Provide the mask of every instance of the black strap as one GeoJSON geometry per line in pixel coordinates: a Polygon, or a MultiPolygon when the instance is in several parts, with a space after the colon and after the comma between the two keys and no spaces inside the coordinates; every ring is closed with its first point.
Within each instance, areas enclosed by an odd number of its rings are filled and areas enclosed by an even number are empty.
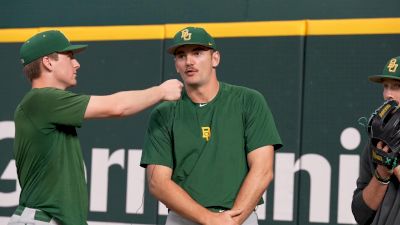
{"type": "Polygon", "coordinates": [[[398,165],[399,161],[399,154],[396,152],[392,152],[388,153],[374,146],[373,145],[372,152],[372,158],[375,163],[382,165],[386,167],[391,170],[395,168],[398,165]]]}

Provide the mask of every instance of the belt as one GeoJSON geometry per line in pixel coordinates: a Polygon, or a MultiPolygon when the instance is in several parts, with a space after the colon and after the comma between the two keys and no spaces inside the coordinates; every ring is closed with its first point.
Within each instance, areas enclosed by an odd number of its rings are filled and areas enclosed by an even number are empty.
{"type": "MultiPolygon", "coordinates": [[[[31,210],[35,210],[34,218],[32,219],[44,222],[50,222],[52,219],[52,217],[48,215],[48,214],[43,211],[37,209],[33,209],[31,210]]],[[[24,210],[28,209],[32,209],[22,206],[18,206],[14,214],[20,216],[23,214],[24,210]]]]}
{"type": "Polygon", "coordinates": [[[213,206],[211,207],[207,207],[207,209],[213,212],[223,212],[231,209],[229,208],[217,206],[213,206]]]}

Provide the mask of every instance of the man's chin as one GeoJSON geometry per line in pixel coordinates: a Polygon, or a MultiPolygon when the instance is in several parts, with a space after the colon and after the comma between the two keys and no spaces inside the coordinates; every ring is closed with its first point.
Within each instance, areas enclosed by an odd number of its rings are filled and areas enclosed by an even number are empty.
{"type": "Polygon", "coordinates": [[[193,88],[196,88],[200,86],[201,85],[197,82],[187,82],[187,81],[183,83],[186,83],[184,84],[193,88]]]}
{"type": "Polygon", "coordinates": [[[67,88],[71,88],[76,86],[77,84],[77,82],[73,82],[75,83],[71,83],[67,88]]]}

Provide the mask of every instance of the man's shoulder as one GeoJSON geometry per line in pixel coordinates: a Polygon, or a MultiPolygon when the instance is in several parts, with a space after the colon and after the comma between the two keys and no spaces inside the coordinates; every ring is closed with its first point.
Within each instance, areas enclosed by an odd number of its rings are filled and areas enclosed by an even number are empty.
{"type": "Polygon", "coordinates": [[[155,106],[153,110],[151,111],[154,113],[160,113],[165,115],[170,113],[173,112],[177,105],[179,100],[177,101],[165,101],[155,106]]]}
{"type": "Polygon", "coordinates": [[[29,91],[25,96],[25,98],[38,98],[36,97],[44,98],[48,96],[49,97],[56,95],[64,95],[73,94],[72,92],[55,88],[45,87],[47,88],[34,88],[29,91]]]}
{"type": "Polygon", "coordinates": [[[58,89],[54,88],[34,88],[27,92],[19,103],[18,108],[23,108],[24,110],[33,109],[37,110],[42,109],[46,109],[50,107],[65,103],[65,101],[75,101],[75,97],[79,97],[79,99],[85,99],[87,102],[90,96],[86,95],[81,95],[65,90],[58,89]]]}
{"type": "Polygon", "coordinates": [[[221,84],[224,90],[231,93],[234,93],[245,96],[263,96],[260,92],[254,89],[248,87],[242,86],[226,83],[221,82],[221,84]]]}

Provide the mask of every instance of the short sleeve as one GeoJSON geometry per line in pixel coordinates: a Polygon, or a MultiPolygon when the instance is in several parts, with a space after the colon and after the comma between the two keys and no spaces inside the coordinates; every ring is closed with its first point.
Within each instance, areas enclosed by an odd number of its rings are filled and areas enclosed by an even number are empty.
{"type": "Polygon", "coordinates": [[[79,127],[81,126],[84,119],[84,115],[90,98],[90,96],[77,94],[67,91],[50,88],[46,88],[42,90],[36,90],[36,92],[27,103],[23,105],[24,110],[33,121],[32,121],[39,128],[44,129],[53,126],[61,125],[79,127]]]}
{"type": "Polygon", "coordinates": [[[282,147],[282,142],[275,124],[273,116],[269,108],[265,99],[262,94],[256,91],[252,90],[246,95],[244,104],[245,122],[244,129],[246,145],[246,152],[250,152],[260,147],[268,145],[273,145],[275,150],[276,150],[282,147]]]}
{"type": "Polygon", "coordinates": [[[142,155],[141,159],[140,166],[145,167],[150,164],[163,165],[168,167],[173,168],[172,140],[172,131],[170,117],[169,113],[164,109],[157,107],[151,112],[148,128],[146,134],[142,155]]]}

